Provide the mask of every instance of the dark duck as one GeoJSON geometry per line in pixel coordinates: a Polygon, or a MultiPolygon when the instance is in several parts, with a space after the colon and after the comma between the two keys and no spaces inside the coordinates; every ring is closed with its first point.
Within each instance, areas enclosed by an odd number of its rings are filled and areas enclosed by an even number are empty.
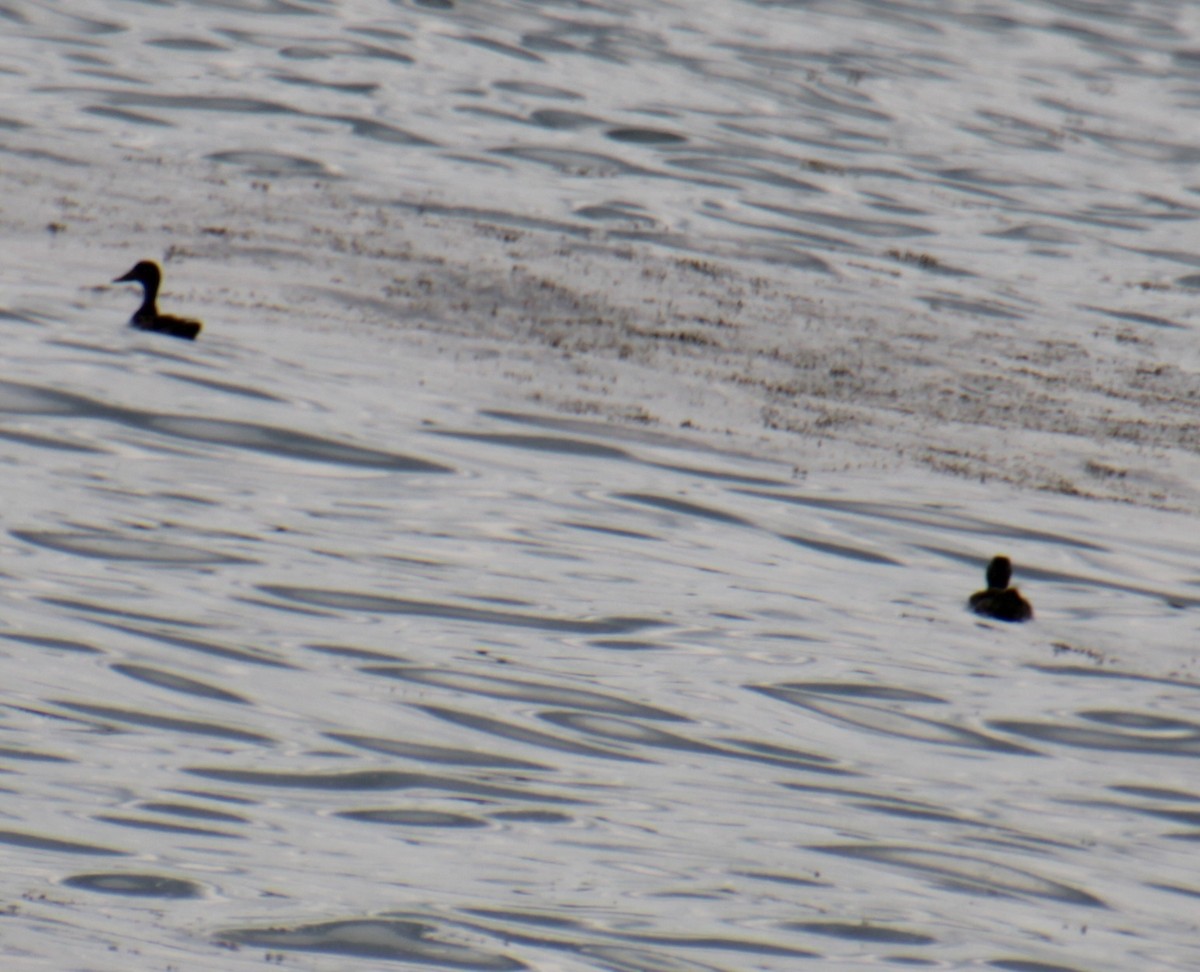
{"type": "Polygon", "coordinates": [[[158,311],[156,302],[161,280],[161,272],[157,264],[151,261],[141,261],[123,276],[117,278],[112,282],[136,282],[141,284],[143,289],[143,302],[130,320],[130,325],[138,329],[160,333],[188,340],[195,340],[202,327],[201,322],[163,314],[158,311]]]}
{"type": "Polygon", "coordinates": [[[967,604],[976,614],[1007,622],[1024,622],[1033,619],[1032,605],[1022,597],[1017,588],[1009,586],[1012,574],[1012,564],[1006,556],[996,556],[989,563],[986,572],[987,588],[971,595],[967,604]]]}

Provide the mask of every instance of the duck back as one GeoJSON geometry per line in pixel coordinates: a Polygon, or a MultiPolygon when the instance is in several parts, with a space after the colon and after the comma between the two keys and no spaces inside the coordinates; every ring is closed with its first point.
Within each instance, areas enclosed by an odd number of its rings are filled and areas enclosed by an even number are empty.
{"type": "Polygon", "coordinates": [[[161,333],[188,340],[195,340],[203,326],[199,321],[155,313],[151,315],[144,315],[140,311],[131,318],[130,325],[137,329],[161,333]]]}
{"type": "Polygon", "coordinates": [[[990,588],[971,595],[968,602],[970,608],[975,614],[1006,622],[1022,622],[1033,620],[1032,606],[1024,599],[1015,587],[1000,589],[990,588]]]}

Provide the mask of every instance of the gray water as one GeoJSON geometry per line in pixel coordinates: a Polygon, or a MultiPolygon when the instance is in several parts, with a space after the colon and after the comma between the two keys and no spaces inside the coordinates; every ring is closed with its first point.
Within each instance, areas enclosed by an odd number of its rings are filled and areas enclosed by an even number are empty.
{"type": "Polygon", "coordinates": [[[867,969],[885,964],[1016,970],[1194,969],[1199,730],[1195,660],[1195,347],[1191,324],[1196,12],[1181,4],[551,5],[266,4],[6,4],[0,58],[6,276],[1,296],[0,461],[6,469],[0,626],[5,969],[415,968],[572,970],[867,969]],[[135,295],[103,284],[143,257],[165,260],[169,308],[206,318],[197,344],[123,329],[135,295]],[[1010,552],[1038,620],[1014,627],[976,620],[962,606],[995,552],[1010,552]]]}

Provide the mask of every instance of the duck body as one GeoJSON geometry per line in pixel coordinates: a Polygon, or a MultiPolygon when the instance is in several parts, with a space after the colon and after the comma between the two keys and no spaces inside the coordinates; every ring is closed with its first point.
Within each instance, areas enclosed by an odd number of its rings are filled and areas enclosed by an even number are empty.
{"type": "Polygon", "coordinates": [[[968,600],[968,607],[977,614],[1006,622],[1025,622],[1033,619],[1033,610],[1031,604],[1023,598],[1017,588],[1010,586],[1012,567],[1010,560],[1003,556],[997,556],[989,563],[986,574],[988,588],[972,594],[968,600]]]}
{"type": "Polygon", "coordinates": [[[123,276],[117,278],[112,282],[139,282],[143,288],[143,302],[128,322],[133,328],[165,334],[187,340],[195,340],[203,325],[198,321],[162,314],[157,309],[157,296],[161,281],[161,272],[157,264],[151,261],[141,261],[123,276]]]}

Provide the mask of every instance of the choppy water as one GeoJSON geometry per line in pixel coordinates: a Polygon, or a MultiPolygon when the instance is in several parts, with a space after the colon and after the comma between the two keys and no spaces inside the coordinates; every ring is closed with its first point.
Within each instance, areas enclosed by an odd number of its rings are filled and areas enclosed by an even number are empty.
{"type": "MultiPolygon", "coordinates": [[[[1101,338],[1174,357],[1173,400],[1147,384],[1111,406],[1168,415],[1136,445],[1146,451],[1189,446],[1188,296],[1195,150],[1179,116],[1195,103],[1196,12],[1179,4],[663,5],[114,4],[5,4],[0,132],[10,232],[0,384],[0,462],[6,470],[0,630],[4,968],[383,968],[658,970],[876,968],[882,964],[1020,970],[1196,967],[1197,703],[1194,530],[1187,516],[903,470],[802,470],[749,455],[750,428],[729,445],[516,406],[504,383],[538,386],[539,358],[516,351],[490,385],[471,378],[507,327],[547,341],[594,310],[533,279],[487,290],[509,270],[495,253],[460,277],[448,243],[525,232],[575,258],[588,247],[633,266],[623,246],[789,271],[860,301],[955,343],[967,318],[1046,331],[1047,346],[1101,338]],[[89,290],[141,257],[166,254],[174,300],[202,308],[209,328],[196,345],[120,329],[132,295],[89,290]],[[976,622],[961,606],[996,551],[1012,553],[1039,620],[1017,628],[976,622]],[[449,231],[410,281],[398,228],[433,214],[449,231]],[[428,335],[414,345],[389,335],[386,322],[428,335]]],[[[1081,384],[1028,428],[1104,436],[1081,384]]],[[[574,335],[581,387],[594,349],[574,335]]],[[[656,277],[622,282],[653,299],[656,277]]],[[[778,351],[786,331],[751,339],[778,351]]]]}

